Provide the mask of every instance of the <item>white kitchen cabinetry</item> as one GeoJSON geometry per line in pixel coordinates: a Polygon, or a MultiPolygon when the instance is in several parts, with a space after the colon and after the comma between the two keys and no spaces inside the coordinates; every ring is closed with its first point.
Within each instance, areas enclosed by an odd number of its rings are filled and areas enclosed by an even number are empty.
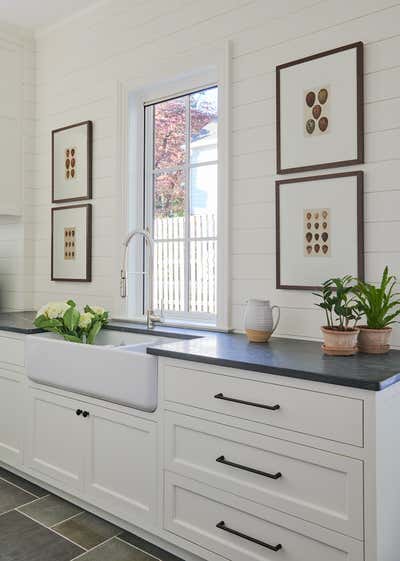
{"type": "Polygon", "coordinates": [[[87,437],[87,425],[82,415],[78,416],[77,411],[82,411],[85,404],[76,399],[65,398],[46,391],[30,388],[28,396],[29,408],[29,419],[26,463],[29,468],[41,475],[49,478],[49,480],[60,485],[65,489],[72,492],[79,492],[83,490],[84,478],[84,453],[87,437]]]}
{"type": "Polygon", "coordinates": [[[87,425],[88,429],[86,451],[87,470],[86,475],[86,496],[89,501],[117,516],[132,523],[143,523],[147,526],[154,525],[157,501],[157,437],[157,424],[131,415],[96,406],[89,406],[90,415],[87,425]]]}
{"type": "Polygon", "coordinates": [[[164,529],[202,548],[204,559],[211,551],[231,561],[287,561],[399,561],[400,538],[396,525],[400,509],[400,489],[395,483],[400,467],[399,435],[400,417],[400,383],[375,392],[185,361],[162,358],[159,364],[163,410],[164,450],[164,529]]]}
{"type": "Polygon", "coordinates": [[[399,429],[400,425],[400,383],[376,392],[212,365],[160,357],[158,371],[158,407],[154,413],[144,412],[29,381],[24,374],[24,338],[17,335],[0,335],[0,463],[57,491],[63,496],[151,540],[189,561],[389,561],[399,561],[400,539],[398,528],[400,488],[395,482],[400,469],[399,429]],[[26,439],[22,438],[22,419],[25,424],[26,439]]]}
{"type": "Polygon", "coordinates": [[[156,423],[95,404],[90,400],[80,400],[78,395],[59,395],[53,390],[48,391],[32,385],[28,389],[28,399],[30,403],[29,426],[27,449],[27,467],[38,477],[45,477],[48,482],[89,502],[127,521],[148,526],[154,524],[156,508],[156,485],[157,481],[156,462],[156,423]]]}
{"type": "Polygon", "coordinates": [[[0,461],[4,462],[14,467],[21,467],[23,460],[23,436],[25,413],[25,400],[24,384],[25,380],[24,367],[24,337],[18,334],[11,333],[6,336],[0,335],[0,461]]]}
{"type": "Polygon", "coordinates": [[[17,467],[22,463],[23,437],[23,428],[22,423],[24,406],[23,401],[24,397],[23,386],[23,382],[24,376],[16,372],[0,367],[0,460],[17,467]]]}
{"type": "Polygon", "coordinates": [[[363,557],[363,545],[360,541],[308,524],[303,521],[272,510],[194,481],[171,474],[166,474],[165,524],[169,530],[195,543],[232,561],[319,561],[361,561],[363,557]]]}

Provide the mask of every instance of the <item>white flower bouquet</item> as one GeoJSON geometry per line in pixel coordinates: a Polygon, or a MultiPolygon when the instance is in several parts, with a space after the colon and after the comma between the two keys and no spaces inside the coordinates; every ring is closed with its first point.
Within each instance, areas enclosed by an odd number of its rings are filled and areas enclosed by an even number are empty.
{"type": "Polygon", "coordinates": [[[38,312],[33,324],[41,329],[59,334],[67,341],[79,343],[94,344],[96,338],[102,327],[108,323],[109,314],[104,308],[97,306],[90,306],[86,305],[83,312],[79,311],[74,301],[70,300],[66,302],[50,302],[41,308],[38,312]]]}

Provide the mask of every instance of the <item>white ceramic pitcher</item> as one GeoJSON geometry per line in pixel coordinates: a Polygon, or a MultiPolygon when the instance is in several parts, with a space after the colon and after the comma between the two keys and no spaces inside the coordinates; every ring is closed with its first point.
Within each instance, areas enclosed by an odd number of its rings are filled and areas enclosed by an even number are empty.
{"type": "Polygon", "coordinates": [[[271,307],[270,300],[250,299],[247,303],[245,314],[244,325],[248,339],[252,342],[267,342],[277,327],[280,319],[280,307],[275,305],[271,307]],[[273,319],[273,310],[277,310],[277,315],[275,323],[273,319]]]}

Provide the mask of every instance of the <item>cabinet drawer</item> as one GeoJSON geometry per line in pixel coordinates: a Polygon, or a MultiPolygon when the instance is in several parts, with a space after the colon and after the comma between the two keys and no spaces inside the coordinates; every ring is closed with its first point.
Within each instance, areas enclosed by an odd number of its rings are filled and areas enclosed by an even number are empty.
{"type": "Polygon", "coordinates": [[[20,366],[24,366],[25,361],[24,356],[24,341],[22,340],[9,337],[0,336],[0,360],[1,362],[15,365],[20,366]]]}
{"type": "Polygon", "coordinates": [[[254,501],[360,539],[363,537],[363,465],[361,461],[272,438],[184,415],[167,412],[165,418],[166,433],[165,464],[168,469],[254,501]]]}
{"type": "Polygon", "coordinates": [[[165,370],[165,399],[169,401],[209,410],[277,427],[352,445],[363,446],[363,404],[362,400],[256,381],[168,365],[165,370]]]}
{"type": "Polygon", "coordinates": [[[166,529],[206,549],[221,555],[232,561],[363,561],[363,542],[324,529],[266,508],[191,480],[166,473],[166,497],[164,522],[166,529]]]}

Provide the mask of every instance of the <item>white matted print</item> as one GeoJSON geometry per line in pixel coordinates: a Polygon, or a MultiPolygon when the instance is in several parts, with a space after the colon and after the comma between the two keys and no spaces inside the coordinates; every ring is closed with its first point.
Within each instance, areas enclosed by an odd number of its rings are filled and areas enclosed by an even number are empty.
{"type": "Polygon", "coordinates": [[[276,258],[277,288],[310,290],[320,288],[323,282],[330,278],[349,274],[362,279],[364,274],[363,235],[363,172],[352,172],[285,180],[276,182],[276,258]]]}
{"type": "Polygon", "coordinates": [[[52,209],[52,248],[51,252],[52,262],[51,280],[76,281],[91,282],[91,216],[92,208],[90,204],[61,207],[52,209]]]}
{"type": "Polygon", "coordinates": [[[278,66],[276,70],[277,75],[277,173],[286,173],[362,163],[364,158],[363,141],[363,43],[356,43],[278,66]]]}
{"type": "Polygon", "coordinates": [[[52,131],[52,201],[56,203],[59,202],[68,202],[87,199],[91,198],[92,194],[92,121],[87,121],[52,131]]]}

